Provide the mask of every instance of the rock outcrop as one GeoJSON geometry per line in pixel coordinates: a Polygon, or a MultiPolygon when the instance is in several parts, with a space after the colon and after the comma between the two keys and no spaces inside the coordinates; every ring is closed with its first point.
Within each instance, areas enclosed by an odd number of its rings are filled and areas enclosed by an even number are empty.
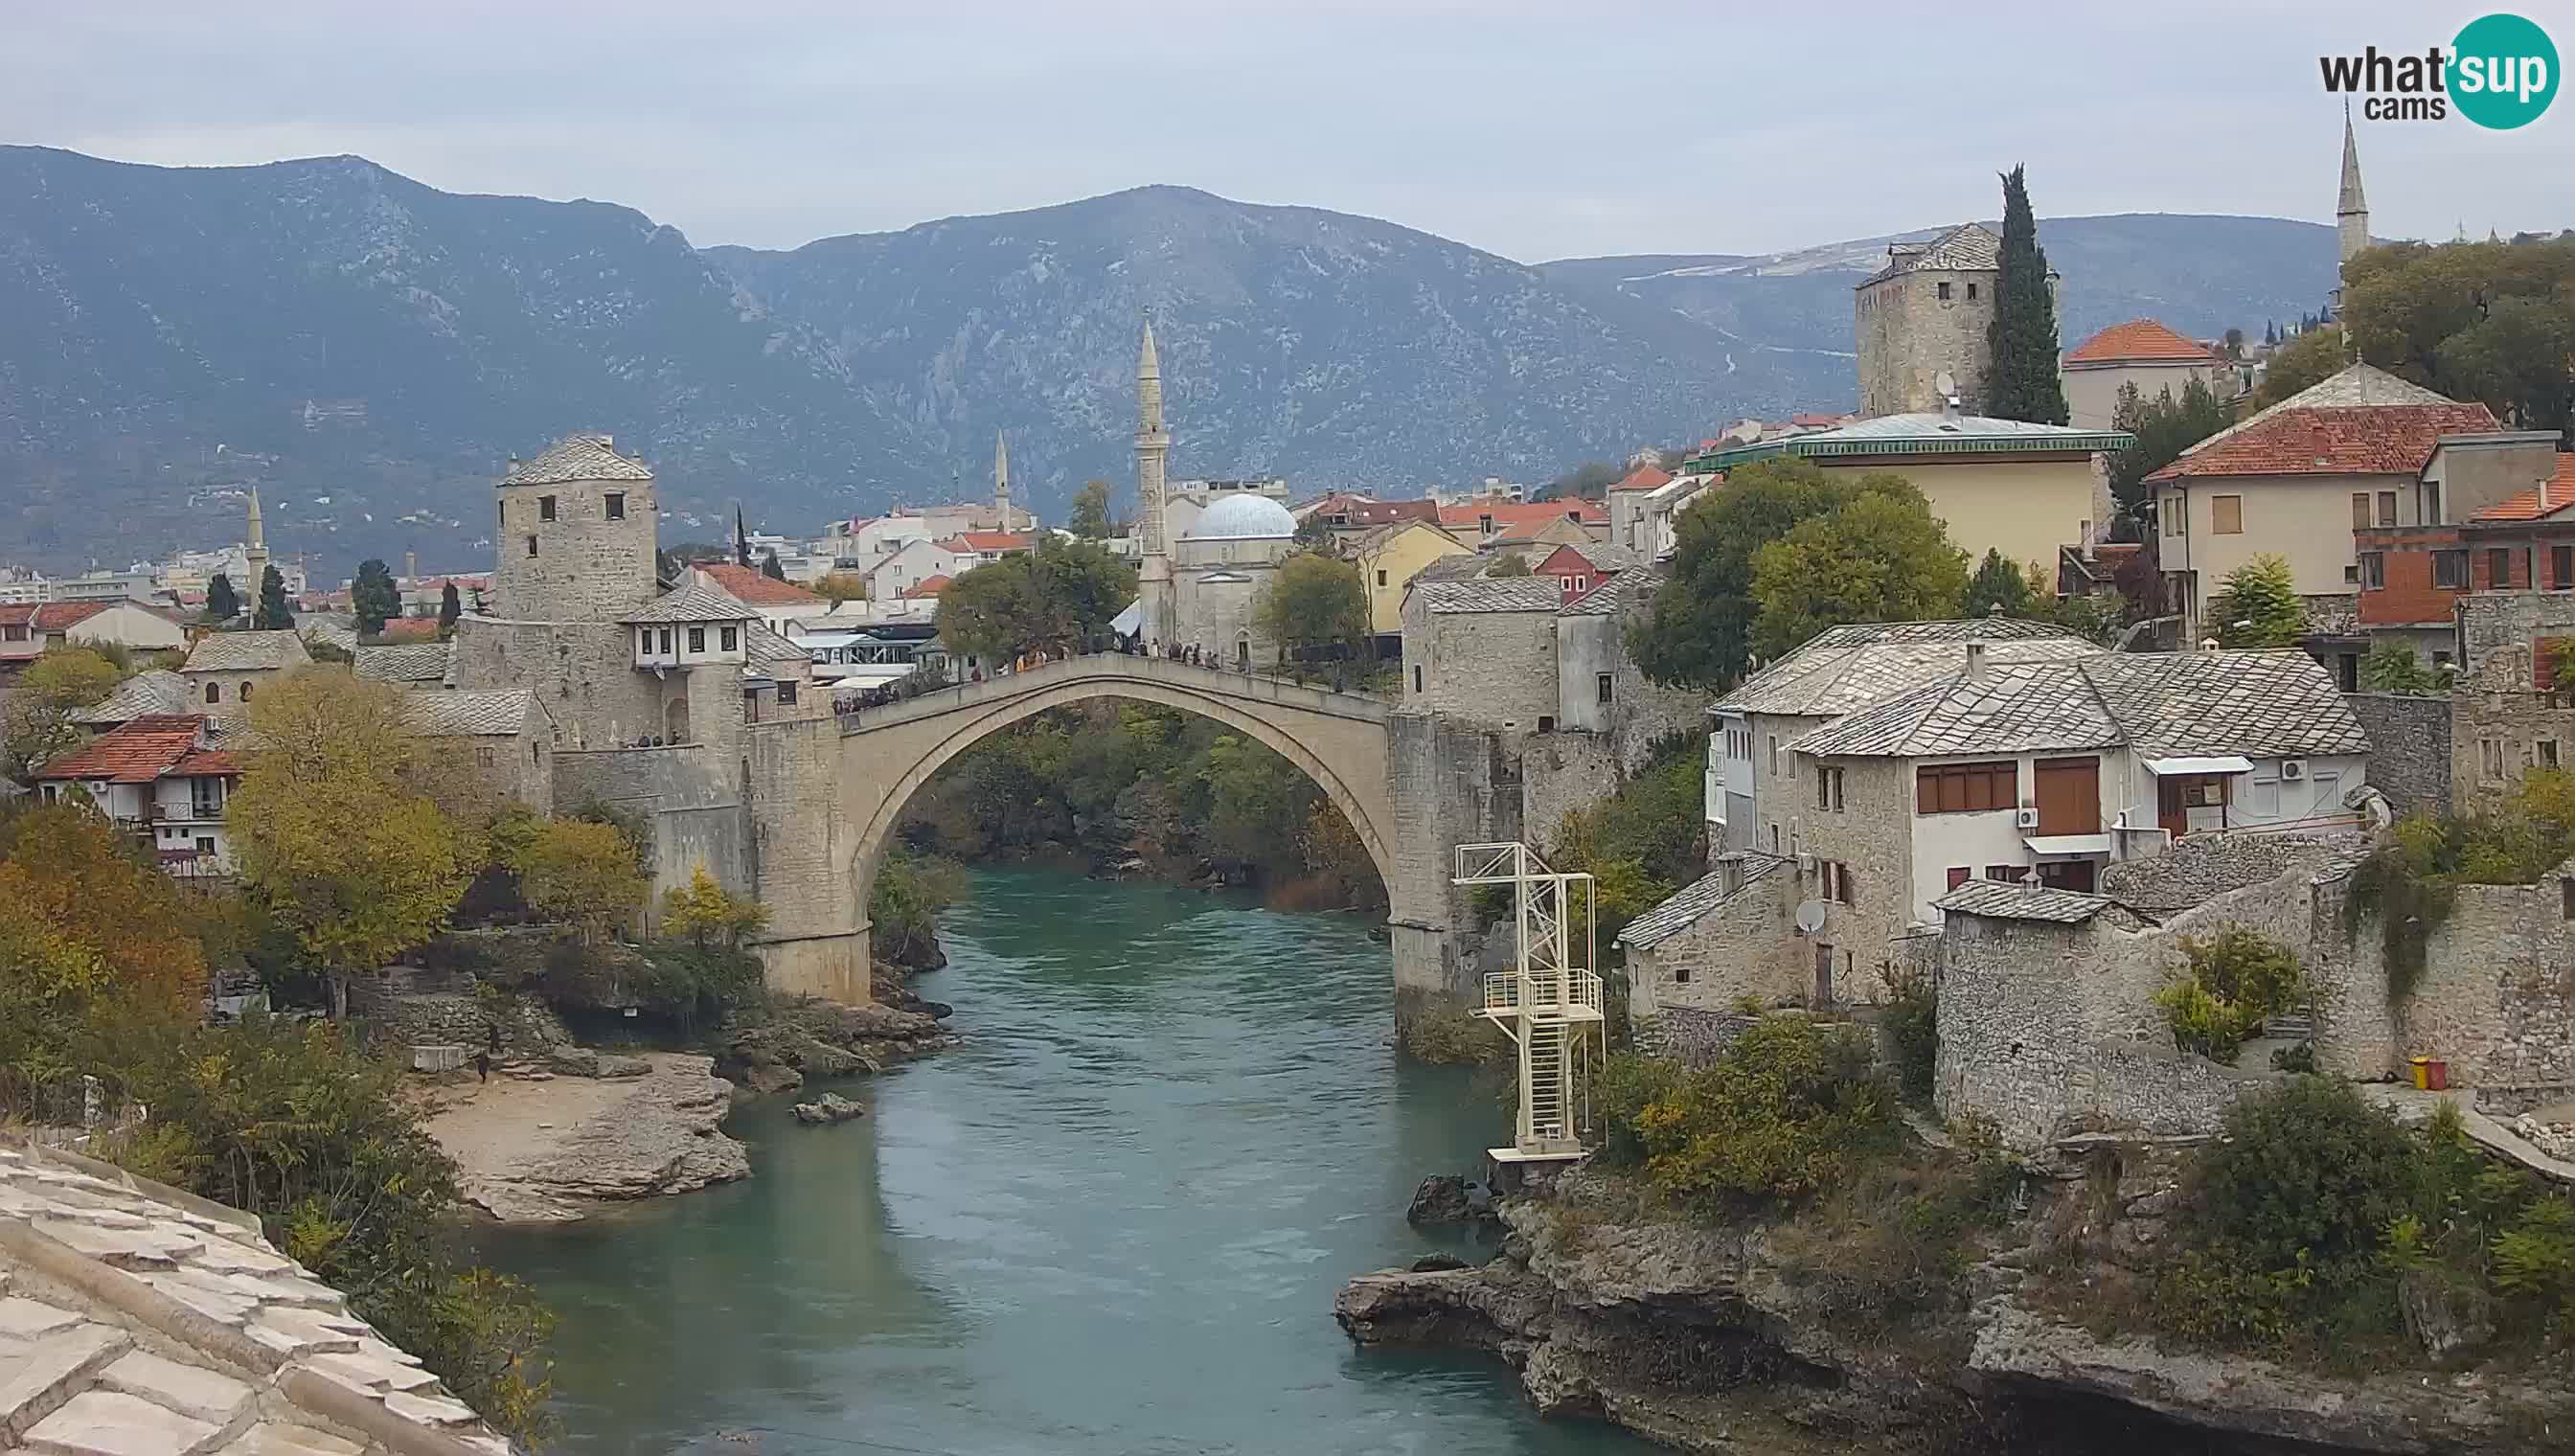
{"type": "Polygon", "coordinates": [[[882,1073],[887,1067],[954,1043],[934,1014],[879,1004],[849,1005],[811,999],[791,1006],[766,1020],[733,1031],[718,1051],[716,1069],[750,1093],[765,1094],[796,1089],[808,1078],[882,1073]]]}
{"type": "Polygon", "coordinates": [[[830,1124],[865,1116],[865,1108],[835,1093],[827,1092],[814,1101],[795,1104],[791,1111],[799,1122],[809,1124],[830,1124]]]}
{"type": "MultiPolygon", "coordinates": [[[[2044,1227],[2052,1197],[2086,1195],[2077,1181],[2036,1190],[2028,1213],[1968,1273],[1956,1312],[1898,1335],[1863,1334],[1784,1248],[1795,1246],[1786,1226],[1754,1220],[1712,1227],[1655,1221],[1620,1212],[1597,1174],[1569,1177],[1556,1203],[1511,1198],[1500,1207],[1510,1233],[1499,1256],[1477,1268],[1388,1269],[1352,1278],[1335,1298],[1334,1317],[1357,1344],[1487,1350],[1508,1363],[1541,1413],[1602,1418],[1682,1451],[1743,1456],[2011,1450],[2050,1453],[2357,1451],[2423,1456],[2499,1456],[2531,1449],[2535,1430],[2575,1431],[2575,1394],[2481,1372],[2416,1370],[2354,1380],[2257,1361],[2162,1350],[2143,1338],[2103,1340],[2045,1306],[2024,1271],[2036,1248],[2005,1246],[2044,1227]]],[[[2157,1235],[2124,1217],[2101,1235],[2102,1247],[2144,1248],[2157,1235]]],[[[2151,1220],[2171,1198],[2143,1188],[2133,1200],[2151,1220]]]]}
{"type": "Polygon", "coordinates": [[[750,1175],[746,1148],[718,1128],[730,1105],[732,1084],[715,1074],[711,1057],[677,1054],[661,1058],[622,1097],[531,1156],[491,1173],[466,1177],[465,1197],[503,1222],[559,1222],[577,1220],[602,1204],[691,1191],[750,1175]]]}

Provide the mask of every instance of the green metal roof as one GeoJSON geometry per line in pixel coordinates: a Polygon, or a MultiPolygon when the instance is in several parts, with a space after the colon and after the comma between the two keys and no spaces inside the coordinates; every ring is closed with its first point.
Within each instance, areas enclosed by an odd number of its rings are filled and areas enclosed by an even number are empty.
{"type": "Polygon", "coordinates": [[[1833,430],[1733,446],[1690,457],[1683,464],[1684,473],[1707,473],[1780,456],[1813,459],[1841,457],[1912,457],[1930,459],[1952,456],[2118,452],[2135,446],[2135,436],[2123,431],[2094,431],[1984,418],[1911,414],[1882,417],[1833,430]]]}

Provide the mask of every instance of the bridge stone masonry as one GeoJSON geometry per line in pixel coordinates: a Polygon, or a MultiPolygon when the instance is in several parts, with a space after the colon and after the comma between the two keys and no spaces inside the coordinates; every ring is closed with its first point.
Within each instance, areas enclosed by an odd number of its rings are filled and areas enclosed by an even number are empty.
{"type": "Polygon", "coordinates": [[[837,718],[746,725],[743,748],[753,888],[773,911],[763,950],[775,988],[845,1000],[866,1000],[870,990],[869,894],[908,800],[950,760],[990,735],[1047,710],[1105,698],[1156,705],[1212,719],[1273,748],[1309,776],[1351,823],[1385,883],[1398,1031],[1423,1014],[1453,1015],[1465,1009],[1471,966],[1459,965],[1450,933],[1465,909],[1446,875],[1449,845],[1495,831],[1495,814],[1516,818],[1516,798],[1489,733],[1422,714],[1398,712],[1379,700],[1254,675],[1147,657],[1106,654],[1061,661],[837,718]]]}

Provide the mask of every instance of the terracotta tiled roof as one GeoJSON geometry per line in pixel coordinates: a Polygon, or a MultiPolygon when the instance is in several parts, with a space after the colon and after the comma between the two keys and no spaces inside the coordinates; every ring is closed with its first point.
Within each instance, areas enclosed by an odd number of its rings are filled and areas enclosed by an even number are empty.
{"type": "Polygon", "coordinates": [[[1554,501],[1519,503],[1498,501],[1440,507],[1437,522],[1446,527],[1479,530],[1482,519],[1490,517],[1496,534],[1515,535],[1541,528],[1550,522],[1570,516],[1582,525],[1606,525],[1605,510],[1597,503],[1586,501],[1554,501]]]}
{"type": "Polygon", "coordinates": [[[31,628],[40,633],[60,633],[120,603],[104,602],[65,602],[0,606],[0,624],[31,628]]]}
{"type": "Polygon", "coordinates": [[[926,579],[900,594],[902,598],[909,600],[936,599],[955,579],[943,573],[926,579]]]}
{"type": "Polygon", "coordinates": [[[1435,503],[1428,500],[1386,502],[1359,500],[1351,502],[1347,509],[1349,525],[1353,527],[1372,527],[1412,521],[1437,524],[1438,508],[1435,503]]]}
{"type": "Polygon", "coordinates": [[[2520,493],[2473,515],[2470,519],[2479,522],[2504,522],[2537,520],[2557,513],[2575,505],[2575,454],[2561,453],[2556,456],[2556,470],[2544,487],[2520,493]]]}
{"type": "Polygon", "coordinates": [[[182,757],[168,772],[170,776],[220,776],[241,774],[246,765],[242,754],[231,750],[206,748],[192,750],[182,757]]]}
{"type": "Polygon", "coordinates": [[[1814,413],[1799,413],[1791,415],[1789,423],[1793,427],[1808,429],[1829,429],[1852,423],[1855,417],[1848,415],[1841,415],[1814,413]]]}
{"type": "Polygon", "coordinates": [[[206,722],[202,717],[188,715],[143,716],[92,739],[73,752],[51,759],[37,770],[36,776],[43,779],[104,780],[121,783],[147,783],[159,778],[196,749],[206,722]]]}
{"type": "Polygon", "coordinates": [[[1027,534],[1015,533],[969,531],[960,534],[950,540],[963,544],[962,549],[980,554],[991,553],[1007,553],[1030,549],[1033,538],[1027,534]]]}
{"type": "Polygon", "coordinates": [[[767,577],[759,570],[734,563],[702,565],[694,569],[712,585],[741,603],[752,606],[772,605],[785,606],[814,604],[823,600],[815,594],[792,584],[767,577]]]}
{"type": "Polygon", "coordinates": [[[2410,474],[2422,469],[2442,435],[2494,430],[2497,423],[2484,405],[2454,404],[2302,408],[2276,414],[2184,457],[2146,478],[2151,481],[2213,477],[2370,474],[2410,474]]]}
{"type": "Polygon", "coordinates": [[[2209,363],[2216,359],[2209,349],[2150,319],[2138,319],[2106,327],[2068,353],[2065,362],[2070,365],[2144,361],[2148,362],[2209,363]]]}
{"type": "Polygon", "coordinates": [[[1647,464],[1639,467],[1608,489],[1613,492],[1646,491],[1657,489],[1672,479],[1671,474],[1652,464],[1647,464]]]}
{"type": "Polygon", "coordinates": [[[436,641],[440,632],[440,625],[436,617],[389,618],[378,635],[381,642],[391,644],[417,644],[436,641]]]}

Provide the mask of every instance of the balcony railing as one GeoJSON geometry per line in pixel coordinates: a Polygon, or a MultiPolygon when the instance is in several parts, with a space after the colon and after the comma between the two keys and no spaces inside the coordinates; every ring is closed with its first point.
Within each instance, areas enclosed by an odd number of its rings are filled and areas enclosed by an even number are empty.
{"type": "Polygon", "coordinates": [[[1483,1010],[1490,1012],[1525,1012],[1537,1016],[1550,1016],[1570,1020],[1599,1019],[1602,1015],[1602,980],[1590,971],[1569,971],[1561,973],[1549,972],[1524,977],[1514,971],[1487,974],[1483,979],[1483,1010]]]}

